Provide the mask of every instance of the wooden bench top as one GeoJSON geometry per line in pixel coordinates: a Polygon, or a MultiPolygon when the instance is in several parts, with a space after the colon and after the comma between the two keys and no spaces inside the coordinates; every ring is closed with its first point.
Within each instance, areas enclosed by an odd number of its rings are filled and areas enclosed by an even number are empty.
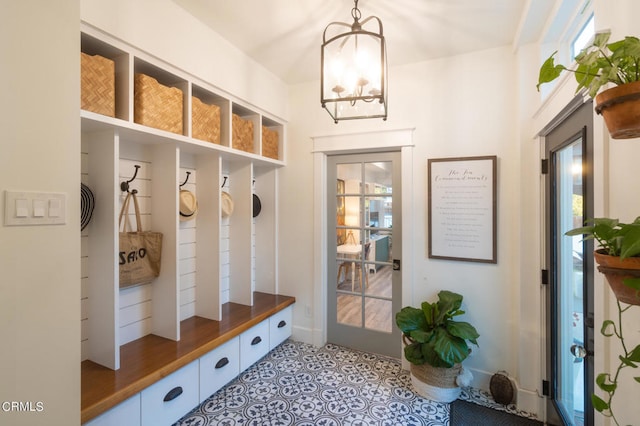
{"type": "Polygon", "coordinates": [[[81,363],[81,422],[84,423],[103,413],[161,379],[202,356],[229,340],[296,302],[293,297],[255,292],[253,307],[229,302],[222,306],[222,321],[214,321],[195,316],[181,322],[180,331],[180,342],[152,335],[148,335],[120,347],[120,370],[112,370],[88,360],[81,363]]]}

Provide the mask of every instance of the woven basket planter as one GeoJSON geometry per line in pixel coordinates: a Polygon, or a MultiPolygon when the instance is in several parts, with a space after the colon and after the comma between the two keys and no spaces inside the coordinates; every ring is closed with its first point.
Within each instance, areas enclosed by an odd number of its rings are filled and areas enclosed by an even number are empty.
{"type": "Polygon", "coordinates": [[[279,149],[278,145],[279,137],[278,131],[270,129],[262,125],[262,155],[269,158],[278,159],[278,153],[279,149]]]}
{"type": "Polygon", "coordinates": [[[232,148],[252,153],[254,153],[254,139],[253,134],[254,130],[252,121],[243,119],[239,116],[233,113],[232,118],[232,148]]]}
{"type": "Polygon", "coordinates": [[[81,109],[112,117],[115,117],[115,68],[114,61],[104,57],[97,55],[92,56],[81,52],[81,109]]]}
{"type": "Polygon", "coordinates": [[[216,144],[220,144],[220,108],[216,105],[209,105],[204,103],[196,97],[192,95],[192,137],[198,139],[211,142],[216,144]]]}
{"type": "Polygon", "coordinates": [[[411,376],[412,384],[418,394],[428,399],[433,401],[449,403],[455,400],[460,396],[461,388],[457,385],[456,380],[462,369],[462,364],[457,364],[450,368],[443,368],[433,367],[427,363],[420,365],[411,364],[411,376]]]}
{"type": "Polygon", "coordinates": [[[177,88],[164,86],[155,79],[144,74],[136,73],[134,81],[134,121],[139,124],[179,134],[183,134],[183,92],[177,88]]]}

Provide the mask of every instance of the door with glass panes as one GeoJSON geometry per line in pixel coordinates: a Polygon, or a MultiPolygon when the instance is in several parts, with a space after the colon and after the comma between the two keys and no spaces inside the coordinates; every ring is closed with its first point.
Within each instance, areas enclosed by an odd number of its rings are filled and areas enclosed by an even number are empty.
{"type": "MultiPolygon", "coordinates": [[[[593,156],[592,141],[593,105],[591,101],[583,104],[559,123],[545,138],[547,166],[546,181],[547,202],[546,213],[546,263],[548,272],[546,305],[549,328],[548,339],[548,423],[555,425],[593,425],[594,419],[590,396],[593,392],[594,319],[593,306],[593,240],[585,240],[580,236],[568,236],[564,234],[569,230],[583,225],[585,219],[593,217],[593,156]]],[[[575,103],[582,103],[581,98],[576,98],[575,103]]]]}
{"type": "Polygon", "coordinates": [[[401,295],[401,211],[400,152],[329,156],[327,164],[328,245],[327,298],[327,336],[329,342],[367,351],[396,357],[400,357],[400,332],[395,325],[395,313],[400,309],[401,295]]]}

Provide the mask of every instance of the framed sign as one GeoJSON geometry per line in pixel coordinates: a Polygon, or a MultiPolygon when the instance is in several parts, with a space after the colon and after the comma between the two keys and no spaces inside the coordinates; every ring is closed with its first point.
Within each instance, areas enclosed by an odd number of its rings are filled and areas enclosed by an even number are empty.
{"type": "Polygon", "coordinates": [[[428,257],[433,258],[492,263],[497,263],[496,228],[496,156],[483,156],[479,157],[428,159],[428,257]]]}

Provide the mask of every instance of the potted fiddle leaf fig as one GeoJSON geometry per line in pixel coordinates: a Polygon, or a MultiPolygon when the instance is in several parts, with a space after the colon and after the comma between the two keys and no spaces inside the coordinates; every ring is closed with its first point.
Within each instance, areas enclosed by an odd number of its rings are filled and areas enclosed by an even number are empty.
{"type": "MultiPolygon", "coordinates": [[[[615,295],[618,311],[617,322],[610,319],[604,320],[600,331],[602,335],[608,338],[617,338],[622,349],[615,373],[600,373],[596,378],[596,385],[605,395],[604,399],[594,393],[591,397],[594,408],[605,416],[612,418],[615,424],[619,425],[618,420],[615,416],[613,403],[621,373],[628,368],[637,369],[640,365],[640,344],[633,347],[629,346],[623,333],[622,314],[635,305],[640,305],[640,216],[630,224],[621,223],[618,219],[606,218],[599,218],[588,220],[584,226],[567,231],[565,235],[572,236],[583,235],[585,239],[594,239],[600,247],[593,253],[598,266],[598,270],[604,275],[615,295]],[[624,308],[621,303],[628,304],[624,308]]],[[[635,381],[640,382],[640,377],[634,377],[635,381]]]]}
{"type": "Polygon", "coordinates": [[[634,138],[640,136],[640,39],[633,36],[628,36],[621,40],[609,43],[610,31],[597,32],[592,43],[586,47],[576,56],[575,61],[578,66],[574,69],[570,69],[563,65],[555,63],[556,50],[542,65],[539,73],[538,90],[542,84],[550,82],[558,78],[564,71],[573,72],[578,85],[576,92],[584,88],[588,91],[589,96],[595,99],[596,103],[595,111],[602,115],[612,138],[617,139],[634,138]]]}
{"type": "Polygon", "coordinates": [[[477,345],[478,333],[474,326],[466,322],[453,319],[465,313],[461,308],[463,296],[454,292],[443,290],[438,293],[438,300],[434,302],[423,302],[420,309],[408,306],[396,313],[396,324],[402,332],[405,344],[404,353],[405,357],[411,364],[411,372],[412,384],[421,395],[429,399],[442,402],[451,402],[459,397],[461,391],[460,386],[469,386],[471,379],[470,373],[463,370],[461,363],[471,354],[470,344],[477,345]]]}

